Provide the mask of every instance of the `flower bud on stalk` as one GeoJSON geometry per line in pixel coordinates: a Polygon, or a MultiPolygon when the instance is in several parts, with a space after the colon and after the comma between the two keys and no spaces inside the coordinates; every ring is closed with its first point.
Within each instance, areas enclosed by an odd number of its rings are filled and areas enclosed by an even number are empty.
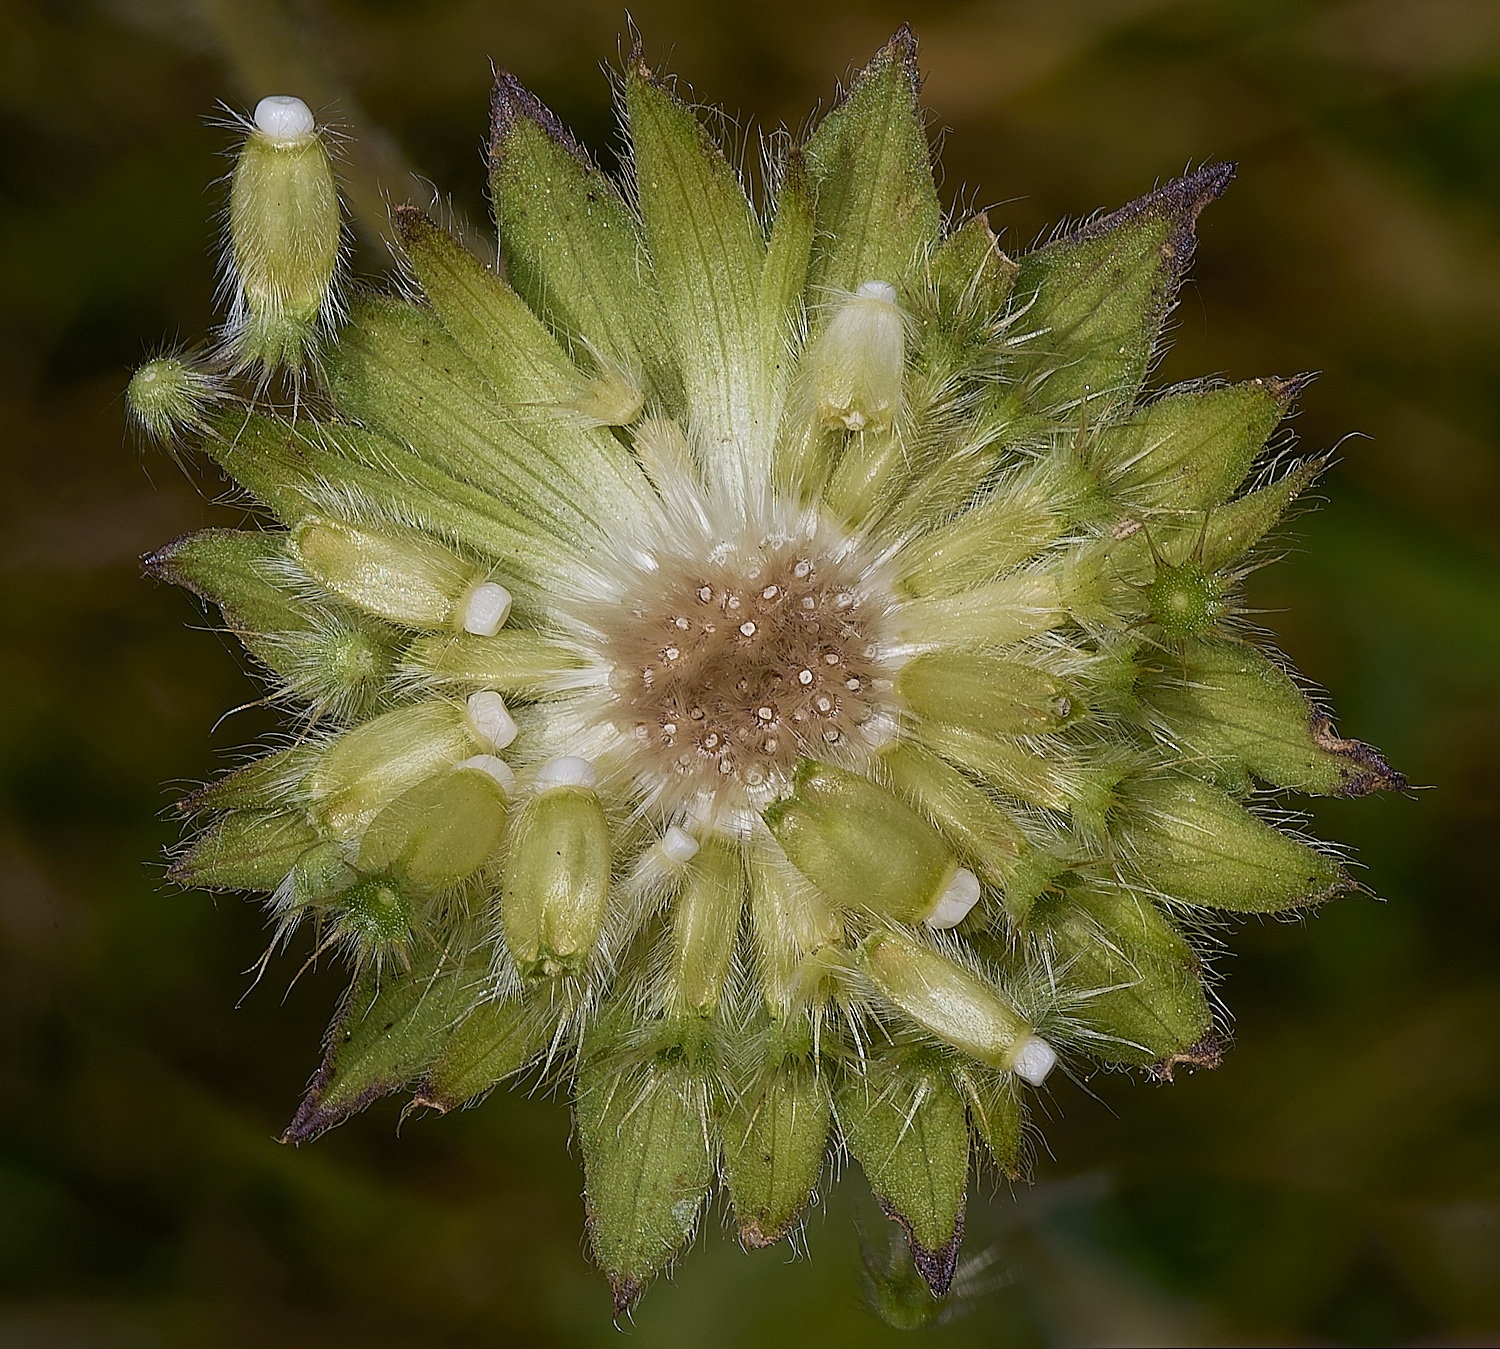
{"type": "Polygon", "coordinates": [[[235,289],[233,310],[225,332],[226,346],[237,369],[260,367],[263,378],[280,367],[299,377],[317,362],[320,330],[329,327],[338,309],[335,286],[339,263],[340,225],[338,193],[328,149],[306,104],[292,96],[270,96],[260,101],[233,172],[229,216],[230,273],[235,289]]]}

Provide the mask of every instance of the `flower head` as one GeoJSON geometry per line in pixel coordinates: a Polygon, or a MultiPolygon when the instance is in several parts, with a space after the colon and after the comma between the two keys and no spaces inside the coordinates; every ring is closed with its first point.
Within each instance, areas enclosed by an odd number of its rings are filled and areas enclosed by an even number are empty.
{"type": "MultiPolygon", "coordinates": [[[[1402,782],[1369,747],[1343,739],[1237,618],[1236,587],[1254,550],[1321,466],[1265,452],[1302,380],[1142,390],[1201,212],[1233,174],[1206,166],[1013,262],[980,216],[944,221],[916,99],[915,43],[902,29],[806,140],[777,139],[769,198],[759,210],[693,112],[633,53],[621,85],[631,152],[627,182],[613,183],[535,98],[502,71],[496,84],[490,166],[503,276],[412,207],[396,213],[414,299],[367,294],[331,311],[332,254],[298,244],[304,295],[243,283],[240,306],[294,334],[234,348],[225,363],[294,364],[318,327],[321,401],[283,415],[173,366],[131,392],[153,430],[178,417],[268,512],[265,530],[200,533],[162,548],[146,565],[216,602],[302,719],[295,737],[185,802],[205,823],[172,869],[184,884],[266,892],[282,938],[306,918],[355,968],[322,1069],[286,1137],[305,1141],[383,1093],[415,1085],[417,1103],[446,1111],[531,1068],[564,1085],[575,1103],[593,1248],[624,1307],[685,1244],[713,1187],[725,1186],[746,1244],[773,1243],[795,1226],[833,1147],[852,1153],[909,1239],[915,1269],[941,1295],[955,1270],[972,1151],[1019,1175],[1030,1099],[1059,1061],[1172,1070],[1219,1061],[1200,930],[1213,913],[1295,911],[1352,886],[1337,858],[1259,810],[1260,788],[1355,795],[1402,782]]],[[[277,277],[276,241],[307,227],[333,247],[317,129],[273,102],[234,190],[260,241],[236,255],[277,277]],[[323,187],[299,225],[256,185],[286,172],[284,140],[323,187]]]]}

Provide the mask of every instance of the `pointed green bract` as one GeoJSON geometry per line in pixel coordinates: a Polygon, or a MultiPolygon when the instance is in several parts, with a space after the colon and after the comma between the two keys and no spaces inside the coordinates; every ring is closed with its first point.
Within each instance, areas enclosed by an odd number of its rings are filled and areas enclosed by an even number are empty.
{"type": "Polygon", "coordinates": [[[829,1092],[812,1059],[790,1056],[764,1070],[746,1089],[734,1092],[725,1105],[721,1119],[724,1179],[734,1207],[740,1238],[749,1248],[775,1244],[796,1224],[815,1187],[827,1153],[831,1111],[829,1092]]]}
{"type": "Polygon", "coordinates": [[[642,266],[644,247],[640,226],[615,185],[589,162],[588,157],[552,114],[506,70],[498,71],[491,110],[490,185],[507,276],[523,300],[568,343],[590,343],[628,368],[642,369],[652,392],[671,415],[682,407],[681,376],[667,354],[666,326],[660,302],[642,266]]]}
{"type": "Polygon", "coordinates": [[[754,211],[729,164],[687,107],[659,85],[637,54],[625,79],[625,97],[636,185],[646,237],[686,393],[705,450],[704,469],[709,481],[726,476],[733,492],[766,478],[773,427],[768,424],[770,368],[760,317],[760,285],[766,249],[754,211]],[[734,482],[741,472],[753,475],[744,482],[734,482]]]}
{"type": "Polygon", "coordinates": [[[1305,380],[1257,380],[1236,386],[1170,395],[1153,402],[1129,422],[1101,431],[1093,454],[1113,493],[1148,506],[1199,511],[1222,503],[1237,489],[1305,380]]]}
{"type": "Polygon", "coordinates": [[[1342,868],[1332,859],[1255,818],[1229,796],[1206,783],[1186,777],[1169,777],[1131,784],[1121,823],[1134,850],[1134,867],[1147,882],[1165,896],[1187,903],[1238,912],[1274,912],[1314,903],[1353,887],[1342,868]]]}
{"type": "Polygon", "coordinates": [[[143,564],[148,573],[192,589],[196,594],[219,605],[226,618],[234,627],[258,632],[303,629],[311,625],[306,610],[293,599],[284,578],[276,578],[275,564],[284,558],[284,537],[264,532],[205,530],[182,538],[150,555],[143,564]]]}
{"type": "Polygon", "coordinates": [[[548,1021],[520,1002],[489,999],[476,1004],[447,1038],[437,1059],[425,1077],[417,1097],[419,1103],[444,1112],[477,1099],[517,1072],[545,1046],[548,1021]]]}
{"type": "Polygon", "coordinates": [[[843,100],[820,124],[805,146],[806,161],[817,190],[817,232],[808,274],[809,294],[816,303],[827,290],[852,292],[865,281],[880,280],[899,286],[940,236],[941,211],[934,187],[925,130],[917,103],[918,79],[915,38],[903,27],[856,77],[843,100]]]}
{"type": "Polygon", "coordinates": [[[837,1112],[843,1139],[891,1216],[899,1221],[907,1233],[915,1263],[935,1295],[947,1292],[957,1263],[969,1167],[969,1136],[964,1106],[947,1073],[935,1062],[919,1055],[901,1059],[894,1056],[872,1061],[864,1075],[851,1077],[837,1095],[837,1112]]]}
{"type": "Polygon", "coordinates": [[[532,430],[536,410],[504,404],[434,316],[406,305],[367,302],[356,311],[336,353],[329,358],[330,378],[341,404],[365,425],[414,450],[425,461],[497,498],[518,511],[535,513],[554,538],[578,543],[596,536],[598,505],[591,457],[581,455],[565,460],[559,448],[532,430]]]}
{"type": "Polygon", "coordinates": [[[1193,226],[1202,207],[1222,192],[1233,174],[1232,165],[1207,166],[1023,258],[1015,284],[1016,304],[1027,306],[1018,322],[1037,335],[1017,354],[1011,376],[1037,407],[1065,409],[1082,400],[1098,400],[1105,409],[1129,405],[1143,381],[1164,318],[1193,249],[1193,226]]]}
{"type": "Polygon", "coordinates": [[[625,1310],[690,1238],[713,1177],[716,1148],[707,1080],[680,1061],[655,1061],[623,1071],[587,1066],[580,1070],[576,1096],[577,1130],[584,1161],[588,1228],[595,1256],[611,1280],[618,1310],[625,1310]]]}
{"type": "Polygon", "coordinates": [[[522,586],[538,574],[550,577],[556,561],[540,546],[550,537],[535,518],[433,468],[408,449],[363,429],[341,424],[290,422],[272,416],[217,413],[205,449],[226,471],[252,491],[285,524],[294,525],[311,514],[340,515],[357,503],[362,523],[415,524],[503,562],[507,576],[522,586]]]}
{"type": "Polygon", "coordinates": [[[567,421],[563,414],[576,398],[583,379],[578,369],[514,291],[420,212],[408,208],[398,213],[398,225],[412,265],[446,331],[478,369],[529,441],[573,478],[586,474],[590,491],[599,498],[599,513],[626,512],[643,507],[649,493],[637,467],[609,432],[567,421]]]}
{"type": "Polygon", "coordinates": [[[940,316],[955,327],[955,337],[964,342],[977,342],[989,336],[990,325],[1001,315],[1014,283],[1019,266],[1004,254],[984,212],[971,217],[950,234],[933,253],[929,271],[940,316]]]}
{"type": "Polygon", "coordinates": [[[317,841],[319,835],[300,814],[281,811],[240,810],[223,815],[173,863],[170,874],[178,882],[208,889],[276,890],[304,850],[317,841]]]}
{"type": "Polygon", "coordinates": [[[406,969],[371,965],[358,977],[330,1031],[324,1060],[301,1107],[283,1135],[283,1142],[305,1143],[373,1101],[414,1081],[438,1058],[449,1036],[479,992],[487,961],[482,955],[466,959],[450,948],[428,949],[406,969]]]}
{"type": "Polygon", "coordinates": [[[796,328],[801,317],[809,263],[815,233],[816,195],[803,153],[797,146],[787,145],[781,164],[775,214],[761,271],[759,298],[761,340],[771,365],[773,390],[780,395],[794,370],[796,328]]]}
{"type": "Polygon", "coordinates": [[[1066,895],[1033,911],[1033,920],[1051,951],[1055,968],[1066,970],[1070,985],[1081,991],[1072,1013],[1090,1036],[1090,1051],[1101,1060],[1145,1066],[1186,1053],[1212,1031],[1212,1017],[1196,959],[1186,941],[1149,898],[1116,889],[1071,887],[1066,895]]]}
{"type": "Polygon", "coordinates": [[[967,1066],[954,1072],[954,1080],[966,1102],[971,1129],[1002,1175],[1010,1179],[1018,1179],[1022,1171],[1027,1114],[1018,1081],[1013,1074],[988,1072],[967,1066]]]}
{"type": "Polygon", "coordinates": [[[1238,795],[1251,790],[1251,775],[1272,785],[1320,795],[1359,796],[1374,790],[1404,786],[1404,781],[1370,746],[1337,738],[1326,715],[1317,711],[1288,675],[1262,653],[1245,644],[1218,639],[1200,639],[1187,643],[1177,657],[1164,659],[1144,682],[1141,691],[1168,739],[1183,751],[1183,767],[1238,795]]]}

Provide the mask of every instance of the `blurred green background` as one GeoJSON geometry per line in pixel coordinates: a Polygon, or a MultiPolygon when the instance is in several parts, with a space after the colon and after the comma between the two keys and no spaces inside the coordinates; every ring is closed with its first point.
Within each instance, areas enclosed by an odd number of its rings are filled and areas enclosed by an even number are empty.
{"type": "MultiPolygon", "coordinates": [[[[1201,221],[1201,249],[1156,380],[1321,371],[1293,425],[1308,449],[1343,443],[1320,510],[1297,520],[1284,562],[1254,577],[1249,595],[1298,667],[1333,693],[1342,731],[1377,743],[1426,792],[1315,807],[1314,828],[1354,846],[1369,889],[1303,922],[1243,923],[1221,968],[1235,1042],[1222,1069],[1155,1088],[1112,1074],[1054,1086],[1033,1188],[975,1185],[966,1251],[982,1260],[951,1322],[917,1334],[931,1344],[1483,1344],[1500,1334],[1500,905],[1500,5],[1490,0],[1065,0],[959,4],[767,0],[758,6],[634,0],[648,50],[749,134],[802,119],[904,19],[919,32],[945,200],[984,205],[1013,252],[1061,220],[1118,204],[1208,157],[1239,160],[1239,180],[1201,221]]],[[[185,595],[138,579],[137,555],[184,530],[244,520],[208,474],[192,479],[124,437],[122,390],[134,363],[213,324],[214,246],[229,134],[205,120],[268,92],[297,92],[353,129],[348,185],[361,220],[357,270],[377,279],[386,265],[381,197],[449,200],[456,215],[481,221],[489,61],[509,66],[607,159],[616,143],[601,62],[614,59],[628,19],[616,0],[559,0],[547,7],[475,0],[7,0],[0,4],[0,425],[5,457],[0,554],[0,1056],[0,1345],[609,1345],[609,1293],[583,1256],[579,1166],[560,1102],[517,1095],[401,1129],[391,1101],[300,1151],[274,1142],[295,1108],[343,981],[327,966],[287,986],[304,951],[281,959],[254,990],[246,973],[268,937],[256,907],[167,887],[159,858],[176,835],[167,804],[273,725],[258,700],[238,650],[185,595]]],[[[629,1332],[638,1345],[876,1345],[900,1341],[861,1306],[856,1222],[881,1247],[886,1225],[849,1176],[813,1212],[799,1250],[740,1254],[715,1211],[672,1280],[652,1289],[629,1332]]]]}

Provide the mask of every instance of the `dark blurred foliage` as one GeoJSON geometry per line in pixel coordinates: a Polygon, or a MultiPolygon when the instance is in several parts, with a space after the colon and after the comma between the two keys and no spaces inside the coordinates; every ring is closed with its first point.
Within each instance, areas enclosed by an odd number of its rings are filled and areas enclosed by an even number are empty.
{"type": "MultiPolygon", "coordinates": [[[[937,1323],[916,1336],[942,1344],[1491,1343],[1500,1326],[1500,998],[1495,870],[1500,811],[1500,7],[1491,0],[1073,0],[911,4],[771,0],[758,6],[635,0],[648,52],[728,112],[754,176],[756,129],[793,126],[905,18],[918,29],[947,200],[986,205],[1011,249],[1211,157],[1239,160],[1239,181],[1202,221],[1202,246],[1157,380],[1322,371],[1293,426],[1306,447],[1342,446],[1320,510],[1297,520],[1284,562],[1256,576],[1249,595],[1298,667],[1334,693],[1343,731],[1375,742],[1427,792],[1315,807],[1313,828],[1354,846],[1372,895],[1345,898],[1306,922],[1242,924],[1220,969],[1236,1042],[1222,1069],[1157,1088],[1109,1075],[1054,1088],[1034,1188],[976,1185],[960,1299],[924,1310],[856,1176],[830,1189],[798,1248],[741,1255],[715,1216],[674,1277],[649,1293],[632,1330],[636,1344],[876,1345],[901,1340],[866,1309],[870,1300],[937,1323]]],[[[614,60],[627,19],[614,2],[561,0],[549,7],[474,0],[11,0],[0,6],[0,417],[5,449],[0,727],[0,1075],[6,1095],[0,1168],[0,1344],[57,1346],[614,1344],[607,1288],[583,1256],[579,1168],[561,1103],[517,1093],[447,1119],[399,1121],[393,1102],[296,1152],[275,1143],[310,1072],[341,975],[284,958],[253,991],[247,970],[268,937],[254,906],[168,888],[159,859],[176,834],[167,803],[275,724],[237,650],[184,595],[138,580],[136,555],[182,531],[244,515],[124,436],[121,391],[135,362],[213,323],[214,240],[228,134],[205,119],[269,92],[300,92],[350,125],[349,189],[360,218],[359,270],[377,279],[386,264],[381,196],[448,194],[454,216],[481,222],[489,60],[510,66],[607,158],[617,144],[601,62],[614,60]]]]}

